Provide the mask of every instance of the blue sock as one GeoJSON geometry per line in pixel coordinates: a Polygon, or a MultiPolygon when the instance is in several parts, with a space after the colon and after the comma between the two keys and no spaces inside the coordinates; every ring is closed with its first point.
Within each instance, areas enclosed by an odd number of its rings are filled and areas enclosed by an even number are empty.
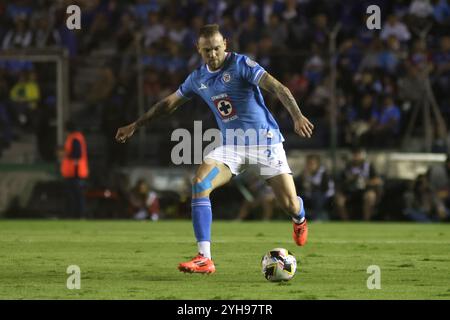
{"type": "Polygon", "coordinates": [[[204,241],[210,241],[211,236],[212,213],[210,199],[207,197],[200,198],[192,199],[191,205],[192,207],[192,218],[194,231],[197,241],[197,242],[204,241]]]}
{"type": "Polygon", "coordinates": [[[294,222],[299,224],[303,222],[305,219],[305,213],[304,204],[302,198],[298,196],[300,208],[300,212],[299,212],[297,217],[293,219],[294,222]]]}

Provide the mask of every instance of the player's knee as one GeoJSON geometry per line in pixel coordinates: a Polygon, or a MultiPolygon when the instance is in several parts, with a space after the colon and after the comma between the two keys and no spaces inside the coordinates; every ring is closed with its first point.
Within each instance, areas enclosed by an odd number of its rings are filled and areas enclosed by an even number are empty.
{"type": "Polygon", "coordinates": [[[199,184],[203,181],[202,180],[200,177],[196,176],[195,175],[192,179],[192,186],[194,186],[199,184]]]}
{"type": "Polygon", "coordinates": [[[194,176],[194,177],[192,180],[192,192],[193,196],[198,195],[208,196],[212,190],[212,188],[207,188],[209,187],[205,185],[205,183],[204,179],[203,179],[198,176],[194,176]]]}
{"type": "Polygon", "coordinates": [[[194,195],[200,193],[200,191],[201,191],[199,187],[202,181],[202,179],[200,177],[196,176],[193,178],[192,179],[192,194],[194,195]]]}

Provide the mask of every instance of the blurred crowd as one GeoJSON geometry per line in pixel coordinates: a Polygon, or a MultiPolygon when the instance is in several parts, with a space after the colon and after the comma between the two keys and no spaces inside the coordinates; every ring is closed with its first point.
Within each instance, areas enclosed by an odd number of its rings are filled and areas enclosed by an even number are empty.
{"type": "MultiPolygon", "coordinates": [[[[450,116],[449,96],[446,91],[449,86],[450,64],[450,6],[447,0],[346,1],[330,0],[186,0],[182,1],[132,0],[95,0],[83,1],[18,0],[0,2],[0,44],[1,50],[62,47],[67,49],[71,58],[71,87],[78,86],[74,81],[81,58],[86,59],[99,52],[112,54],[97,74],[95,83],[82,94],[89,115],[97,115],[101,122],[97,124],[107,137],[120,125],[137,116],[136,81],[138,64],[144,68],[143,89],[146,107],[176,89],[188,73],[199,65],[200,59],[194,48],[198,28],[207,23],[219,23],[223,34],[227,38],[229,48],[252,57],[290,88],[303,110],[316,124],[317,132],[314,146],[319,148],[329,145],[330,87],[330,61],[337,66],[338,141],[340,146],[362,145],[368,148],[389,148],[397,145],[415,106],[424,96],[424,79],[430,79],[437,103],[448,127],[450,116]],[[66,7],[75,3],[81,7],[81,30],[68,30],[66,26],[66,7]],[[366,8],[374,3],[381,8],[381,30],[369,30],[366,25],[366,8]],[[329,52],[331,31],[339,26],[336,41],[336,52],[332,57],[329,52]]],[[[0,60],[0,113],[2,145],[8,145],[13,137],[11,126],[23,124],[35,118],[30,115],[54,96],[54,92],[38,92],[44,80],[49,78],[46,68],[38,75],[35,63],[0,60]]],[[[268,96],[268,104],[283,129],[292,129],[289,115],[274,97],[268,96]]],[[[434,131],[434,150],[442,152],[443,131],[439,128],[434,131]]],[[[202,118],[202,107],[186,114],[190,120],[202,118]]],[[[177,127],[180,121],[175,119],[166,125],[177,127]]],[[[108,153],[118,153],[113,144],[108,147],[108,153]]],[[[202,120],[213,123],[211,116],[202,120]]]]}
{"type": "MultiPolygon", "coordinates": [[[[384,221],[382,220],[430,222],[450,221],[450,155],[444,163],[430,166],[425,173],[419,175],[413,180],[403,181],[397,186],[389,185],[388,181],[375,169],[374,165],[368,158],[365,150],[355,146],[345,164],[345,168],[334,178],[318,154],[310,154],[306,156],[306,162],[302,171],[293,177],[298,194],[302,197],[306,210],[308,219],[314,221],[343,220],[384,221]],[[395,193],[397,200],[391,196],[395,193]]],[[[243,198],[237,218],[238,220],[255,219],[269,220],[276,217],[276,212],[280,216],[284,216],[277,205],[273,191],[265,183],[260,177],[250,172],[240,176],[236,182],[243,198]]]]}

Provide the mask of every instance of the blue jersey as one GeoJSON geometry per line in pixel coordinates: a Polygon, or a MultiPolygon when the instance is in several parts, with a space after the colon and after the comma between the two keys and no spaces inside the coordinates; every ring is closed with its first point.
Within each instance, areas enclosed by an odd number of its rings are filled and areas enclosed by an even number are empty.
{"type": "Polygon", "coordinates": [[[212,111],[222,134],[224,144],[251,145],[269,145],[284,142],[277,123],[266,106],[258,84],[265,71],[261,66],[246,56],[234,53],[227,53],[223,66],[218,70],[211,72],[205,63],[192,72],[178,89],[177,94],[187,98],[192,98],[194,94],[199,95],[207,104],[212,111]]]}

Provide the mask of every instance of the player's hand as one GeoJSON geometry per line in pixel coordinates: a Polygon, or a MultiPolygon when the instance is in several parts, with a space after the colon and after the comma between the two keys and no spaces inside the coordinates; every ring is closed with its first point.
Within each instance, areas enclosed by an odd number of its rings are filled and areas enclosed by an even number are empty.
{"type": "Polygon", "coordinates": [[[298,119],[294,120],[294,122],[295,132],[301,136],[301,137],[305,137],[309,138],[311,137],[313,132],[314,126],[306,117],[302,115],[298,119]]]}
{"type": "Polygon", "coordinates": [[[118,129],[115,137],[116,141],[120,143],[125,143],[134,133],[136,129],[136,125],[134,122],[126,126],[122,127],[118,129]]]}

